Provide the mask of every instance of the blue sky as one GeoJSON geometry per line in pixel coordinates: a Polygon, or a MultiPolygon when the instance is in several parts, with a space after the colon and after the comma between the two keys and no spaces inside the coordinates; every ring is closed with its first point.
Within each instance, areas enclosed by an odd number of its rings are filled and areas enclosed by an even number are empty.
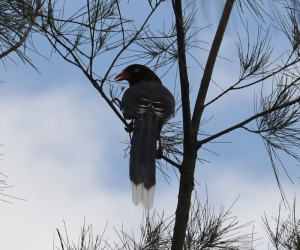
{"type": "MultiPolygon", "coordinates": [[[[2,159],[0,166],[0,171],[10,178],[2,177],[14,188],[7,189],[3,193],[27,200],[6,199],[14,204],[1,202],[0,249],[52,249],[54,238],[55,246],[59,245],[56,234],[56,228],[63,230],[63,220],[66,224],[70,239],[76,243],[85,217],[87,225],[93,223],[93,232],[100,235],[108,222],[106,236],[111,243],[118,238],[113,228],[119,229],[124,228],[129,234],[132,228],[136,234],[143,217],[143,210],[141,206],[135,207],[131,201],[131,187],[128,174],[128,158],[124,158],[124,145],[120,142],[128,138],[123,125],[94,88],[78,69],[64,61],[55,53],[49,61],[38,56],[31,55],[41,74],[38,73],[28,65],[24,65],[17,59],[18,66],[7,61],[7,72],[1,67],[0,98],[0,136],[2,159]]],[[[259,217],[265,212],[270,216],[276,216],[281,198],[266,151],[260,138],[238,129],[217,141],[230,141],[230,144],[210,144],[206,147],[220,155],[218,156],[201,150],[198,155],[212,163],[197,163],[196,178],[201,186],[196,186],[197,193],[201,201],[205,202],[207,185],[209,202],[217,212],[222,204],[228,209],[239,195],[238,201],[232,209],[232,215],[237,215],[241,224],[254,221],[255,230],[263,243],[256,248],[265,249],[268,241],[259,217]]],[[[258,92],[261,88],[253,88],[246,91],[230,93],[206,110],[204,114],[206,118],[214,117],[202,129],[211,134],[224,129],[252,115],[254,91],[258,92]]],[[[213,78],[223,88],[231,85],[238,78],[239,68],[234,41],[236,41],[235,23],[231,22],[220,51],[220,55],[232,60],[232,62],[218,58],[213,78]]],[[[167,217],[175,213],[178,190],[178,182],[171,167],[167,173],[171,176],[170,187],[166,182],[158,170],[157,175],[157,184],[154,208],[159,213],[165,212],[167,217]]],[[[292,204],[294,197],[299,197],[299,165],[289,158],[284,158],[287,167],[294,181],[294,186],[280,168],[280,176],[288,201],[292,204]]],[[[194,62],[190,61],[190,81],[193,86],[191,97],[192,104],[203,73],[194,62]]],[[[198,38],[210,43],[218,23],[211,21],[213,26],[199,33],[198,38]]],[[[36,36],[35,43],[44,56],[50,56],[50,47],[44,39],[36,36]]],[[[276,49],[289,45],[287,40],[273,29],[274,45],[276,49]]],[[[174,82],[171,74],[163,78],[163,84],[172,89],[174,82]]],[[[212,85],[208,94],[208,100],[220,93],[220,89],[212,85]]],[[[207,53],[199,50],[196,55],[202,63],[206,61],[207,53]]],[[[168,12],[170,7],[167,2],[162,5],[161,13],[168,12]]],[[[102,74],[101,66],[113,58],[105,58],[97,65],[102,74]]],[[[124,66],[113,68],[113,73],[120,73],[124,66]]],[[[211,46],[202,44],[207,50],[211,46]]],[[[250,226],[245,232],[253,231],[250,226]]],[[[202,23],[203,19],[199,18],[197,22],[202,23]]],[[[138,4],[133,1],[129,4],[138,4]]]]}

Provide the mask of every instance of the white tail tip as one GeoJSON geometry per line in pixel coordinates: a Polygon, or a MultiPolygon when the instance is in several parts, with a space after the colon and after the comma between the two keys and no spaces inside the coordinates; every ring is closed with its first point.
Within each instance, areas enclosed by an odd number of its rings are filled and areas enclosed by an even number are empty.
{"type": "Polygon", "coordinates": [[[153,206],[154,202],[155,186],[152,187],[148,190],[144,188],[144,184],[142,183],[138,185],[136,185],[132,182],[131,181],[132,189],[132,199],[133,203],[137,206],[142,203],[145,210],[149,211],[153,206]]]}
{"type": "Polygon", "coordinates": [[[143,188],[143,184],[135,185],[131,180],[132,190],[132,199],[133,203],[137,206],[142,203],[143,192],[144,186],[143,188]]]}

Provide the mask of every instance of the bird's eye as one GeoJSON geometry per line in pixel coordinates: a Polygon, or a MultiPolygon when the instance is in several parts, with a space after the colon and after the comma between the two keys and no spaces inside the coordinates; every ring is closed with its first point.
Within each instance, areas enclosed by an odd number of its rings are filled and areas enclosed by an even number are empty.
{"type": "Polygon", "coordinates": [[[139,68],[135,68],[135,70],[134,70],[136,73],[139,72],[139,68]]]}

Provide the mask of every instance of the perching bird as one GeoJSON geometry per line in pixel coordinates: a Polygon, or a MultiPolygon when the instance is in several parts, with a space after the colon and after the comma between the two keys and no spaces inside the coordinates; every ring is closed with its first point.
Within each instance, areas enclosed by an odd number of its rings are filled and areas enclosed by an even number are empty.
{"type": "MultiPolygon", "coordinates": [[[[161,143],[160,133],[163,125],[174,113],[175,105],[175,101],[173,96],[169,90],[163,86],[161,81],[155,73],[147,67],[142,65],[135,64],[129,66],[114,78],[116,81],[127,80],[130,86],[125,92],[122,99],[121,107],[123,111],[125,119],[134,119],[134,123],[133,134],[131,142],[130,157],[130,178],[132,186],[132,198],[133,202],[136,206],[142,203],[144,208],[148,210],[152,209],[156,183],[155,174],[156,170],[155,159],[161,157],[163,153],[163,149],[161,143]],[[159,146],[157,150],[157,139],[159,142],[159,146]]],[[[126,130],[129,132],[132,131],[133,123],[130,123],[126,130]]]]}

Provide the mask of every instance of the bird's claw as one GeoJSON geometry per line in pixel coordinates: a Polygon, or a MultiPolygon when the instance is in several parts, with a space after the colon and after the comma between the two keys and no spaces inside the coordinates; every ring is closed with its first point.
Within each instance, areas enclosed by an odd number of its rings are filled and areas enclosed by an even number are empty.
{"type": "Polygon", "coordinates": [[[129,133],[131,133],[134,129],[134,124],[132,120],[125,128],[125,131],[129,133]]]}
{"type": "Polygon", "coordinates": [[[156,157],[157,159],[161,159],[163,155],[163,149],[162,145],[159,145],[159,146],[156,152],[156,157]]]}

